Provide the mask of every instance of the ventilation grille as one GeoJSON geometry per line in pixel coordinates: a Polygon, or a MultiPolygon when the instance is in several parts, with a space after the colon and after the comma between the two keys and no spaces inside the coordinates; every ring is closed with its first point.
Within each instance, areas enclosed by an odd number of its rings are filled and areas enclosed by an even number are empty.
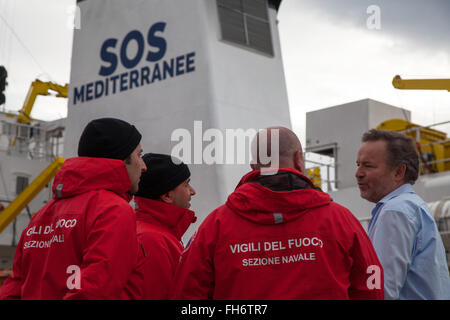
{"type": "Polygon", "coordinates": [[[273,49],[270,26],[268,15],[267,0],[217,0],[219,18],[223,40],[249,47],[269,55],[273,56],[273,49]]]}

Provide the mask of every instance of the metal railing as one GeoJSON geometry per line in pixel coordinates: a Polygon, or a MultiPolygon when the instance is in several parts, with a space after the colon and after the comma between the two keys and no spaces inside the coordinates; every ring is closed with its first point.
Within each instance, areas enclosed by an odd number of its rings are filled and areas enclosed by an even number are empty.
{"type": "Polygon", "coordinates": [[[63,134],[64,128],[60,127],[51,130],[47,130],[38,126],[32,126],[24,124],[13,123],[2,120],[0,123],[1,128],[0,133],[1,136],[0,145],[1,150],[6,151],[6,153],[10,155],[23,156],[32,159],[39,159],[51,161],[62,154],[63,134]]]}
{"type": "Polygon", "coordinates": [[[338,147],[337,143],[329,143],[323,145],[307,147],[304,153],[305,165],[306,169],[310,169],[312,167],[320,167],[321,177],[321,183],[323,191],[329,192],[337,190],[339,181],[338,176],[337,164],[338,162],[338,147]],[[320,158],[321,157],[326,157],[329,159],[326,161],[322,161],[307,159],[307,155],[315,155],[320,158]],[[322,178],[322,172],[326,173],[326,177],[322,178]]]}
{"type": "MultiPolygon", "coordinates": [[[[415,141],[420,143],[421,139],[421,129],[429,129],[436,126],[450,123],[450,121],[446,121],[426,126],[418,126],[411,128],[399,131],[398,132],[405,134],[411,132],[415,132],[415,141]]],[[[421,158],[423,157],[419,157],[419,164],[424,173],[422,174],[426,174],[425,170],[427,166],[434,165],[434,164],[450,162],[450,158],[446,158],[437,160],[426,160],[421,158]]],[[[432,142],[426,144],[420,145],[422,149],[422,147],[426,147],[436,145],[443,145],[447,143],[450,143],[450,139],[440,141],[432,142]]],[[[428,132],[425,134],[429,135],[433,133],[428,132]]]]}

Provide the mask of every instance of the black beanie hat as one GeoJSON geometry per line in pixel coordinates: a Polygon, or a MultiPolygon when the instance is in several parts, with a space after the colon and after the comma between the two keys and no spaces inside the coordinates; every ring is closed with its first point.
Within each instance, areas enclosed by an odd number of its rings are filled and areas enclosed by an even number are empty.
{"type": "Polygon", "coordinates": [[[90,121],[85,128],[80,138],[78,148],[78,156],[83,157],[110,158],[111,159],[125,160],[134,150],[138,145],[141,139],[141,135],[135,127],[123,120],[112,118],[101,118],[90,121]]]}
{"type": "Polygon", "coordinates": [[[146,165],[147,171],[142,174],[139,185],[139,190],[135,195],[140,197],[152,199],[158,199],[160,195],[162,195],[175,188],[191,176],[188,166],[173,156],[174,162],[170,155],[151,153],[147,153],[142,158],[146,165]]]}

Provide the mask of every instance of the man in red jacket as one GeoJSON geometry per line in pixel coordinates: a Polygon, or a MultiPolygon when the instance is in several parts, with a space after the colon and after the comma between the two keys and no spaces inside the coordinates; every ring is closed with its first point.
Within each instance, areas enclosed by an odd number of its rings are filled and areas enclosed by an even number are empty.
{"type": "Polygon", "coordinates": [[[149,170],[143,174],[139,186],[139,190],[134,199],[137,206],[136,214],[138,239],[142,245],[145,252],[144,277],[144,299],[161,300],[168,299],[169,290],[173,280],[174,273],[183,249],[181,238],[191,224],[196,221],[195,213],[189,209],[191,196],[195,195],[195,191],[190,184],[190,172],[188,166],[177,159],[173,159],[169,155],[150,153],[143,156],[144,161],[149,170]]]}
{"type": "Polygon", "coordinates": [[[266,147],[259,145],[259,152],[272,150],[272,143],[278,143],[278,154],[270,154],[272,158],[278,157],[278,167],[270,169],[258,162],[251,165],[254,170],[243,177],[234,191],[228,198],[225,204],[215,210],[204,220],[184,252],[176,272],[171,298],[178,299],[383,299],[383,275],[380,263],[368,237],[358,221],[349,210],[331,201],[329,195],[313,187],[312,183],[304,174],[304,162],[300,141],[291,130],[280,127],[259,131],[256,141],[271,137],[273,132],[277,132],[279,140],[272,141],[268,138],[266,147]]]}
{"type": "Polygon", "coordinates": [[[84,130],[79,141],[78,157],[68,159],[54,179],[53,188],[54,198],[37,213],[23,232],[15,254],[12,276],[6,280],[0,289],[0,299],[111,299],[138,298],[142,296],[141,289],[135,284],[130,282],[132,276],[139,278],[139,249],[136,234],[136,224],[134,211],[128,202],[131,198],[130,192],[137,192],[140,174],[147,169],[140,155],[142,151],[140,143],[141,135],[135,127],[122,120],[110,118],[102,118],[91,121],[84,130]]]}

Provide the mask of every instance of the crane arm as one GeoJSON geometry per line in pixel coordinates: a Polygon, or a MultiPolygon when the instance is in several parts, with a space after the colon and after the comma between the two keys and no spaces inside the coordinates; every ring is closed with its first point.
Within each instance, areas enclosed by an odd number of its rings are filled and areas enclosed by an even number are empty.
{"type": "Polygon", "coordinates": [[[2,232],[19,214],[28,204],[50,181],[56,174],[57,172],[62,166],[65,160],[65,159],[61,157],[57,157],[39,176],[34,179],[32,183],[21,192],[0,214],[0,232],[2,232]]]}
{"type": "Polygon", "coordinates": [[[397,74],[393,79],[392,83],[395,88],[400,89],[409,89],[430,90],[445,90],[450,91],[450,79],[403,79],[397,74]]]}
{"type": "Polygon", "coordinates": [[[56,97],[67,97],[68,93],[68,83],[63,86],[59,85],[52,82],[43,82],[39,80],[34,80],[31,85],[24,103],[22,108],[19,112],[17,119],[17,123],[29,123],[33,121],[30,117],[31,112],[36,99],[37,95],[50,95],[49,90],[57,92],[56,97]]]}

